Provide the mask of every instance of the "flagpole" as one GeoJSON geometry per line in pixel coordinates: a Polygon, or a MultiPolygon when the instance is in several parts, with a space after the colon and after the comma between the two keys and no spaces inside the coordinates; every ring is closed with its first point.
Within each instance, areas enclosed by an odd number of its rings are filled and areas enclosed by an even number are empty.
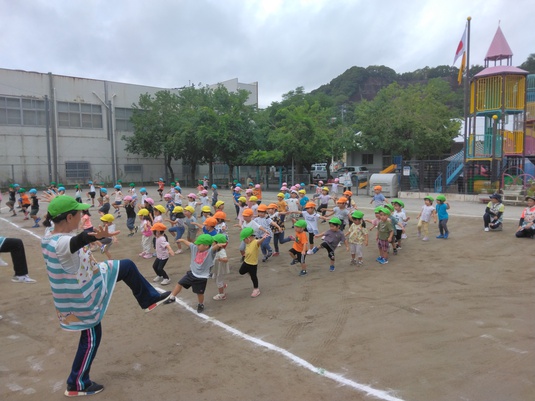
{"type": "MultiPolygon", "coordinates": [[[[467,18],[467,35],[466,58],[465,78],[464,87],[464,145],[464,157],[463,178],[463,182],[464,192],[466,195],[468,188],[467,162],[468,158],[468,130],[470,110],[470,84],[469,80],[470,60],[470,26],[471,18],[469,15],[467,18]]],[[[475,147],[475,140],[474,145],[475,147]]]]}

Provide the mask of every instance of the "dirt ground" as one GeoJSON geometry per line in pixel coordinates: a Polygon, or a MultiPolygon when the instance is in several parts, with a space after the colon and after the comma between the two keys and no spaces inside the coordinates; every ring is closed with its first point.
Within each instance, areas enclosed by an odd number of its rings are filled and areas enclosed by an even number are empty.
{"type": "MultiPolygon", "coordinates": [[[[232,270],[228,278],[228,300],[212,301],[217,289],[212,279],[208,282],[205,317],[178,303],[159,307],[147,315],[140,309],[126,286],[119,282],[103,324],[103,339],[91,372],[92,379],[105,385],[105,391],[91,398],[97,400],[401,400],[412,401],[493,400],[522,401],[535,399],[535,285],[534,241],[514,238],[513,234],[521,208],[509,208],[504,232],[483,233],[481,217],[484,205],[456,203],[451,210],[449,225],[452,234],[449,240],[434,239],[438,228],[432,225],[429,243],[416,238],[416,216],[422,201],[406,202],[411,221],[408,228],[409,239],[402,243],[402,250],[384,266],[374,261],[379,254],[371,236],[363,267],[351,267],[344,247],[337,249],[336,272],[329,272],[327,254],[323,251],[308,257],[309,276],[298,277],[299,267],[289,265],[289,243],[282,246],[281,255],[259,265],[260,298],[250,299],[252,285],[248,276],[239,276],[238,230],[232,227],[229,248],[232,270]],[[229,333],[220,323],[237,331],[229,333]],[[268,348],[259,344],[260,340],[268,343],[268,348]],[[298,363],[310,364],[310,370],[298,363]]],[[[9,255],[1,254],[10,265],[0,269],[0,400],[64,400],[63,393],[79,336],[59,329],[38,239],[29,232],[42,235],[44,228],[34,229],[20,217],[10,218],[5,207],[0,215],[0,235],[22,238],[25,242],[31,276],[39,281],[35,284],[16,284],[9,281],[13,273],[9,255]]],[[[153,278],[152,261],[139,258],[141,236],[127,237],[124,217],[116,222],[123,232],[111,250],[113,258],[132,258],[149,281],[153,278]]],[[[189,264],[189,252],[171,258],[166,269],[174,282],[181,278],[189,264]]],[[[178,298],[191,307],[196,307],[196,296],[190,291],[183,291],[178,298]]],[[[221,197],[228,202],[226,211],[234,219],[228,191],[221,197]]],[[[356,201],[368,207],[369,198],[362,196],[356,201]]],[[[371,208],[363,207],[366,217],[371,217],[371,208]]]]}

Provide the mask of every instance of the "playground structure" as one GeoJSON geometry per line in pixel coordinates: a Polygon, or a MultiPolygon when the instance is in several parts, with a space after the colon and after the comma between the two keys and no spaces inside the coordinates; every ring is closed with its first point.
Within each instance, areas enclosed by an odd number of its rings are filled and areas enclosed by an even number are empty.
{"type": "Polygon", "coordinates": [[[535,76],[519,68],[512,66],[512,52],[499,26],[485,57],[485,69],[478,73],[470,82],[469,113],[466,123],[468,127],[463,150],[449,158],[449,163],[445,171],[437,176],[434,187],[435,192],[447,192],[449,186],[461,179],[467,193],[493,192],[502,189],[512,203],[518,203],[534,181],[535,167],[533,163],[535,159],[535,76]]]}

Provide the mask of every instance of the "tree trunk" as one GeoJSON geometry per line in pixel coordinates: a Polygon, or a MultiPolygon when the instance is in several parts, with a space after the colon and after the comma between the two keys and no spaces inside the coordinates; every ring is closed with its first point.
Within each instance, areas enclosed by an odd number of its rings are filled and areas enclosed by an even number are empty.
{"type": "Polygon", "coordinates": [[[169,154],[165,156],[167,169],[166,172],[166,176],[165,178],[166,182],[172,182],[174,179],[174,173],[173,169],[171,165],[172,158],[169,154]],[[170,177],[170,179],[167,175],[167,171],[169,171],[170,177]]]}
{"type": "Polygon", "coordinates": [[[229,189],[233,182],[233,170],[234,166],[232,164],[228,164],[229,171],[228,174],[228,183],[229,189]]]}
{"type": "Polygon", "coordinates": [[[195,188],[197,185],[196,186],[197,181],[195,177],[196,167],[196,161],[195,163],[192,162],[191,166],[190,164],[190,172],[191,186],[195,188]]]}
{"type": "Polygon", "coordinates": [[[210,185],[214,183],[213,178],[213,161],[209,161],[208,165],[209,169],[208,177],[210,185]]]}

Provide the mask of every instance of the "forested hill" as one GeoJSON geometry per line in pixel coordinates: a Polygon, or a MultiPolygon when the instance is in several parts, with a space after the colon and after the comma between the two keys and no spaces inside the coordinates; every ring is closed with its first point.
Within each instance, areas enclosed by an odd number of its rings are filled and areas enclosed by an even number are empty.
{"type": "MultiPolygon", "coordinates": [[[[310,93],[315,94],[323,93],[332,98],[336,104],[352,103],[364,100],[373,100],[378,92],[383,88],[394,82],[396,82],[403,86],[414,84],[426,84],[429,79],[436,78],[443,78],[449,82],[453,91],[462,91],[462,86],[459,86],[457,80],[459,68],[448,66],[427,67],[415,71],[399,74],[394,70],[385,66],[370,66],[366,68],[354,66],[350,68],[327,84],[321,86],[310,93]]],[[[475,74],[481,70],[482,66],[474,66],[470,75],[475,74]]]]}

